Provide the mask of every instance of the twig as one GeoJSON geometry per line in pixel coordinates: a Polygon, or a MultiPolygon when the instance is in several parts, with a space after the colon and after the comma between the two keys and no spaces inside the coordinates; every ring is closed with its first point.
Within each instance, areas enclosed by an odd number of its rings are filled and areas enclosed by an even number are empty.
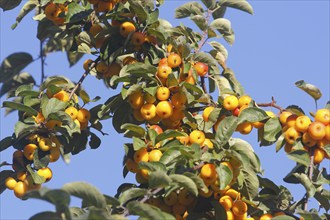
{"type": "Polygon", "coordinates": [[[100,58],[99,56],[98,58],[91,63],[88,69],[84,72],[82,76],[76,85],[71,92],[69,98],[70,101],[76,91],[81,85],[91,70],[92,69],[96,66],[96,64],[100,58]]]}
{"type": "Polygon", "coordinates": [[[207,91],[205,83],[205,77],[203,76],[199,77],[201,78],[201,86],[205,94],[206,92],[207,94],[207,91]]]}
{"type": "MultiPolygon", "coordinates": [[[[45,73],[44,69],[45,63],[45,57],[43,51],[43,42],[40,38],[39,48],[40,52],[39,53],[41,61],[41,80],[40,84],[41,86],[43,82],[45,77],[45,73]]],[[[41,5],[41,1],[39,0],[39,14],[41,13],[42,9],[41,5]]]]}
{"type": "Polygon", "coordinates": [[[284,109],[278,105],[277,105],[275,100],[273,96],[272,98],[272,102],[268,103],[257,103],[258,106],[263,107],[273,107],[279,110],[280,110],[280,112],[284,111],[284,109]]]}
{"type": "MultiPolygon", "coordinates": [[[[308,177],[311,182],[312,180],[313,175],[314,157],[314,150],[312,149],[310,158],[310,162],[308,170],[308,177]]],[[[304,203],[304,210],[307,210],[308,208],[308,200],[309,198],[307,192],[306,195],[304,203]]]]}

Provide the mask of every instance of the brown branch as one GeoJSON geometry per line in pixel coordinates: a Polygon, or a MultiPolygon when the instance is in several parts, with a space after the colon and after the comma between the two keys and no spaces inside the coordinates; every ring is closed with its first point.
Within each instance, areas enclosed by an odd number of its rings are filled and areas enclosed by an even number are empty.
{"type": "Polygon", "coordinates": [[[268,103],[257,103],[257,106],[262,107],[273,107],[279,110],[280,110],[280,112],[284,111],[284,109],[278,105],[277,105],[275,100],[273,96],[272,98],[272,102],[268,103]]]}
{"type": "Polygon", "coordinates": [[[96,66],[96,64],[100,58],[99,56],[98,58],[91,63],[88,69],[84,72],[82,76],[76,85],[71,92],[69,98],[70,101],[76,91],[81,85],[91,70],[92,69],[96,66]]]}

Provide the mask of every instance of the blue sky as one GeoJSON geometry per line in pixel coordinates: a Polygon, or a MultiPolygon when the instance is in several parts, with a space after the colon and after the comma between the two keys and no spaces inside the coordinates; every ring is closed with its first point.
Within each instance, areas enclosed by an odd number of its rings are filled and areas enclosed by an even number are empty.
{"type": "MultiPolygon", "coordinates": [[[[319,87],[323,93],[323,97],[319,101],[319,106],[323,107],[329,99],[329,59],[329,11],[330,5],[329,1],[249,1],[254,9],[254,16],[233,9],[229,9],[225,17],[231,20],[237,39],[232,47],[220,39],[229,51],[228,67],[232,68],[248,94],[258,102],[270,102],[272,95],[277,100],[277,104],[283,107],[293,104],[301,106],[306,113],[315,111],[314,100],[294,86],[294,82],[302,79],[319,87]]],[[[87,150],[74,157],[68,166],[61,161],[51,164],[54,175],[53,179],[44,186],[51,188],[60,188],[63,184],[73,181],[86,181],[92,183],[105,194],[114,195],[119,185],[124,182],[134,182],[134,175],[129,175],[123,180],[121,164],[124,152],[123,143],[131,141],[114,132],[110,121],[105,121],[104,130],[111,135],[102,137],[102,146],[96,150],[87,150]]],[[[1,11],[0,18],[1,24],[0,29],[1,33],[0,38],[1,60],[12,53],[20,51],[29,52],[34,58],[38,57],[38,41],[35,37],[37,23],[31,19],[32,13],[25,18],[16,30],[12,31],[10,27],[14,22],[19,9],[5,12],[1,11]]],[[[303,186],[286,184],[281,180],[295,164],[288,159],[283,151],[276,154],[274,146],[260,148],[257,142],[257,134],[254,130],[251,135],[242,137],[251,143],[260,158],[265,176],[271,179],[277,184],[282,184],[290,189],[296,199],[300,199],[304,195],[303,186]]],[[[13,192],[6,190],[0,197],[0,219],[26,219],[39,211],[54,210],[53,206],[45,202],[34,200],[21,201],[14,196],[13,192]]],[[[49,55],[46,60],[46,72],[48,76],[56,74],[68,76],[74,81],[78,81],[82,73],[82,61],[70,69],[64,53],[55,53],[49,55]]],[[[95,86],[103,83],[92,77],[87,77],[83,87],[93,96],[100,95],[102,99],[99,104],[115,93],[101,86],[95,86]]],[[[11,135],[17,118],[14,113],[4,118],[4,112],[1,108],[1,138],[11,135]]],[[[167,1],[161,10],[161,16],[176,25],[182,21],[178,20],[174,21],[174,8],[187,1],[167,1]]],[[[38,83],[40,74],[40,62],[35,62],[27,67],[26,71],[34,75],[38,83]]],[[[1,153],[1,160],[10,162],[13,149],[9,149],[1,153]]],[[[71,205],[79,206],[80,202],[73,198],[71,205]]],[[[329,168],[329,160],[320,165],[329,168]]],[[[277,113],[276,109],[266,108],[266,110],[272,110],[277,113]]]]}

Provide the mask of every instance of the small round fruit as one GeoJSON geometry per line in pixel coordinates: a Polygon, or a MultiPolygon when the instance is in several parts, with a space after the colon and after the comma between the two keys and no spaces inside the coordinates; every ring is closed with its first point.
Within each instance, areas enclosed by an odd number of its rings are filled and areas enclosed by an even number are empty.
{"type": "Polygon", "coordinates": [[[245,95],[241,96],[238,100],[239,104],[239,107],[248,106],[252,100],[252,99],[251,97],[247,95],[245,95]]]}
{"type": "Polygon", "coordinates": [[[101,23],[96,23],[98,24],[92,24],[92,25],[89,30],[90,34],[94,37],[100,33],[103,29],[103,27],[101,23]]]}
{"type": "Polygon", "coordinates": [[[17,171],[17,179],[21,181],[24,181],[27,177],[27,172],[23,171],[19,171],[18,173],[17,171]]]}
{"type": "Polygon", "coordinates": [[[210,139],[206,138],[205,139],[202,145],[203,146],[207,146],[209,150],[210,149],[213,149],[214,148],[214,144],[213,143],[210,139]]]}
{"type": "Polygon", "coordinates": [[[223,196],[219,199],[219,203],[222,205],[225,210],[230,210],[232,208],[233,204],[233,200],[230,196],[226,195],[224,196],[223,196]]]}
{"type": "Polygon", "coordinates": [[[108,78],[106,77],[111,77],[116,75],[118,76],[122,68],[120,64],[115,62],[112,62],[108,67],[108,69],[104,76],[104,77],[108,78]]]}
{"type": "Polygon", "coordinates": [[[18,182],[17,182],[13,190],[16,197],[18,198],[22,198],[25,193],[26,193],[28,188],[26,183],[21,181],[20,181],[18,182]]]}
{"type": "Polygon", "coordinates": [[[17,182],[14,178],[10,177],[7,177],[5,181],[5,185],[8,189],[13,190],[14,189],[16,184],[17,184],[17,182]]]}
{"type": "Polygon", "coordinates": [[[84,123],[89,121],[91,116],[89,111],[87,109],[83,108],[78,110],[77,118],[79,122],[84,123]]]}
{"type": "Polygon", "coordinates": [[[287,131],[285,132],[285,136],[284,136],[287,143],[292,144],[290,145],[294,144],[294,142],[298,139],[296,138],[300,137],[300,133],[293,127],[289,127],[287,131]]]}
{"type": "Polygon", "coordinates": [[[142,92],[141,91],[137,91],[129,95],[128,100],[128,101],[130,105],[133,109],[140,109],[144,103],[144,96],[142,92]]]}
{"type": "Polygon", "coordinates": [[[305,146],[310,147],[316,146],[314,145],[318,142],[312,138],[308,132],[304,132],[306,133],[303,133],[302,138],[302,142],[305,146]]]}
{"type": "Polygon", "coordinates": [[[90,67],[90,66],[93,61],[92,59],[86,59],[83,64],[83,69],[86,71],[88,71],[90,67]]]}
{"type": "Polygon", "coordinates": [[[76,119],[78,114],[78,110],[73,106],[68,107],[66,110],[65,108],[65,113],[66,113],[74,120],[76,119]]]}
{"type": "Polygon", "coordinates": [[[137,46],[141,46],[145,41],[145,34],[144,34],[141,32],[135,32],[132,34],[131,41],[133,44],[133,45],[137,46]]]}
{"type": "Polygon", "coordinates": [[[169,206],[172,206],[176,204],[178,199],[178,196],[176,192],[172,191],[170,194],[165,197],[164,198],[164,203],[169,206]]]}
{"type": "Polygon", "coordinates": [[[161,101],[157,104],[156,109],[156,113],[161,119],[165,119],[170,117],[173,113],[173,107],[169,101],[161,101]]]}
{"type": "Polygon", "coordinates": [[[314,151],[314,161],[313,159],[314,164],[320,164],[323,160],[325,156],[325,153],[323,149],[319,148],[315,148],[314,151]]]}
{"type": "Polygon", "coordinates": [[[131,22],[125,21],[127,22],[123,22],[120,26],[120,34],[124,37],[126,38],[131,32],[135,32],[136,30],[136,28],[132,22],[131,22]]]}
{"type": "Polygon", "coordinates": [[[230,95],[224,98],[223,107],[228,110],[231,111],[238,107],[238,100],[236,96],[230,95]]]}
{"type": "Polygon", "coordinates": [[[137,163],[142,162],[140,161],[144,162],[148,162],[149,160],[149,155],[146,148],[142,148],[140,149],[134,153],[134,161],[137,163]]]}
{"type": "Polygon", "coordinates": [[[212,112],[214,109],[214,107],[213,106],[209,106],[205,108],[202,115],[204,121],[207,122],[209,121],[209,117],[212,112]]]}
{"type": "Polygon", "coordinates": [[[45,125],[47,128],[51,130],[55,128],[56,127],[60,127],[62,126],[62,122],[57,120],[49,120],[45,125]]]}
{"type": "Polygon", "coordinates": [[[325,136],[325,125],[322,123],[318,121],[315,121],[311,123],[308,128],[308,132],[311,137],[315,140],[320,140],[324,138],[325,136]]]}
{"type": "Polygon", "coordinates": [[[232,209],[233,214],[236,215],[242,215],[247,212],[248,208],[247,204],[243,201],[241,200],[237,200],[235,201],[234,201],[232,209]]]}
{"type": "Polygon", "coordinates": [[[234,189],[229,189],[225,192],[225,196],[226,195],[230,196],[233,200],[240,200],[241,198],[241,194],[237,191],[234,189]]]}
{"type": "Polygon", "coordinates": [[[158,76],[161,78],[166,79],[168,78],[168,75],[172,73],[172,69],[169,65],[168,67],[168,64],[162,64],[164,65],[160,65],[158,66],[157,75],[158,76]]]}
{"type": "Polygon", "coordinates": [[[198,75],[203,77],[204,76],[208,73],[208,65],[204,64],[206,63],[200,62],[196,62],[198,63],[195,63],[193,67],[194,67],[198,75]]]}
{"type": "Polygon", "coordinates": [[[183,205],[188,206],[193,203],[193,202],[195,199],[189,192],[187,189],[184,189],[180,191],[178,195],[178,202],[183,205]]]}
{"type": "Polygon", "coordinates": [[[238,131],[242,134],[245,135],[249,134],[251,132],[253,128],[252,123],[248,122],[244,122],[240,124],[239,124],[236,129],[238,131]]]}
{"type": "Polygon", "coordinates": [[[215,182],[217,174],[216,169],[214,164],[210,163],[206,164],[204,164],[201,169],[200,172],[200,176],[204,181],[205,182],[211,184],[214,182],[215,182]]]}
{"type": "Polygon", "coordinates": [[[267,214],[262,214],[264,215],[260,216],[259,220],[271,220],[273,217],[273,215],[269,213],[265,213],[267,214]]]}
{"type": "Polygon", "coordinates": [[[60,155],[60,151],[59,147],[52,147],[51,149],[50,147],[50,152],[49,159],[50,157],[50,162],[54,162],[58,160],[61,154],[60,155]]]}
{"type": "Polygon", "coordinates": [[[62,90],[60,91],[52,96],[54,97],[52,98],[55,98],[64,102],[70,101],[69,100],[69,95],[66,91],[62,90]]]}
{"type": "Polygon", "coordinates": [[[109,68],[108,64],[104,61],[101,61],[97,63],[96,66],[96,70],[99,74],[103,75],[107,72],[109,68]]]}
{"type": "Polygon", "coordinates": [[[169,88],[165,87],[158,87],[156,92],[156,96],[158,100],[163,101],[164,101],[168,99],[170,95],[170,91],[169,88]]]}
{"type": "Polygon", "coordinates": [[[303,133],[303,132],[307,131],[308,128],[311,123],[311,121],[309,117],[305,115],[301,115],[303,116],[298,116],[295,123],[295,129],[298,131],[303,133]]]}
{"type": "Polygon", "coordinates": [[[179,55],[175,53],[171,53],[167,58],[167,62],[169,67],[173,68],[177,67],[182,63],[182,59],[181,59],[180,55],[179,55]]]}
{"type": "Polygon", "coordinates": [[[37,149],[37,145],[33,144],[29,144],[25,145],[25,146],[23,150],[23,153],[26,159],[31,160],[33,160],[35,150],[37,149]]]}
{"type": "Polygon", "coordinates": [[[42,123],[46,120],[45,119],[42,113],[40,112],[38,112],[37,116],[34,117],[34,119],[37,124],[41,124],[42,123]]]}
{"type": "Polygon", "coordinates": [[[293,115],[289,115],[286,120],[286,126],[289,127],[294,127],[295,125],[296,119],[299,117],[295,114],[291,114],[293,115]]]}
{"type": "Polygon", "coordinates": [[[281,113],[279,117],[280,123],[281,121],[282,126],[285,126],[287,123],[287,119],[291,114],[292,116],[292,113],[288,111],[285,111],[281,112],[281,113]]]}
{"type": "Polygon", "coordinates": [[[151,104],[147,103],[143,105],[140,110],[141,115],[145,120],[149,120],[153,119],[156,115],[156,106],[153,104],[151,104]]]}
{"type": "Polygon", "coordinates": [[[183,108],[187,101],[187,99],[184,93],[182,92],[178,92],[174,94],[171,98],[171,102],[174,107],[179,108],[183,108]]]}
{"type": "Polygon", "coordinates": [[[138,171],[138,164],[131,159],[129,157],[126,161],[126,164],[125,162],[127,170],[133,173],[139,172],[138,171]]]}
{"type": "Polygon", "coordinates": [[[42,168],[37,171],[37,174],[40,176],[44,177],[46,182],[48,182],[52,177],[53,176],[52,171],[49,167],[44,167],[46,168],[42,168]]]}
{"type": "Polygon", "coordinates": [[[315,114],[315,118],[314,116],[315,121],[317,121],[323,123],[325,125],[326,125],[330,124],[330,110],[325,108],[323,109],[319,109],[315,114]]]}
{"type": "Polygon", "coordinates": [[[158,125],[152,125],[148,128],[151,129],[152,129],[156,131],[158,135],[162,133],[163,133],[163,129],[158,125]]]}
{"type": "Polygon", "coordinates": [[[38,143],[39,147],[42,151],[49,151],[52,147],[52,143],[50,139],[45,137],[40,137],[40,139],[38,143]]]}
{"type": "Polygon", "coordinates": [[[204,143],[205,139],[205,135],[203,131],[195,130],[191,132],[189,136],[190,143],[196,143],[200,145],[202,145],[204,143]]]}
{"type": "Polygon", "coordinates": [[[159,150],[157,149],[155,149],[149,152],[149,162],[158,162],[162,156],[162,152],[159,150]]]}

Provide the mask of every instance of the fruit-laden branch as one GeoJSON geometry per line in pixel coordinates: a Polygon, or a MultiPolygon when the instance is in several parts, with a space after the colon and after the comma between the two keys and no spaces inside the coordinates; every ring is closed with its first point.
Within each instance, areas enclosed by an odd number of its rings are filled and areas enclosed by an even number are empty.
{"type": "Polygon", "coordinates": [[[100,57],[98,57],[98,58],[90,63],[89,68],[85,71],[80,79],[76,85],[71,92],[69,97],[70,101],[76,91],[81,85],[91,70],[92,69],[96,66],[96,64],[100,59],[100,57]]]}
{"type": "Polygon", "coordinates": [[[268,103],[258,103],[256,104],[260,107],[273,107],[279,110],[280,110],[280,112],[284,111],[284,109],[278,105],[277,105],[275,100],[273,96],[272,98],[272,102],[268,103]]]}

